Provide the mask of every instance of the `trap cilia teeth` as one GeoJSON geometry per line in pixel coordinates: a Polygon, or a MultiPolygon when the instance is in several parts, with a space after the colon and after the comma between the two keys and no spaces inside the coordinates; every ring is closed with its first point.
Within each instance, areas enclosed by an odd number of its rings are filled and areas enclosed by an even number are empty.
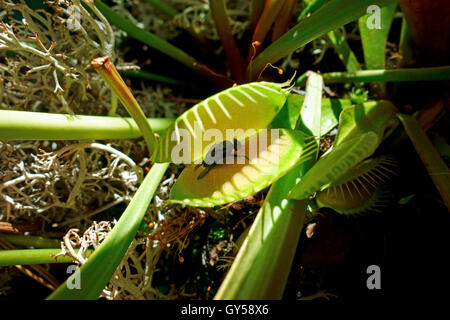
{"type": "Polygon", "coordinates": [[[331,208],[340,213],[348,215],[355,214],[373,212],[378,212],[389,203],[390,197],[387,185],[395,174],[396,161],[386,156],[377,156],[363,161],[351,169],[339,179],[326,188],[318,192],[315,198],[318,206],[331,208]]]}

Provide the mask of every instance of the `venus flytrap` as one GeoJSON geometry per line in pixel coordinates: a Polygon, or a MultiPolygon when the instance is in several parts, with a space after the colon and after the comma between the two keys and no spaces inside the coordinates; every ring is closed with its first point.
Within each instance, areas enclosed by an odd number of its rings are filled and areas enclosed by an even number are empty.
{"type": "Polygon", "coordinates": [[[289,93],[290,80],[284,83],[262,82],[255,82],[233,87],[216,94],[195,105],[177,118],[172,128],[163,135],[155,161],[160,162],[193,163],[201,159],[208,152],[210,145],[214,143],[213,139],[216,135],[219,139],[216,143],[228,138],[227,131],[235,130],[238,140],[242,140],[254,134],[261,129],[267,128],[271,121],[284,105],[289,93]],[[179,151],[184,151],[183,157],[177,155],[179,151]],[[183,149],[178,151],[177,144],[183,149]]]}
{"type": "MultiPolygon", "coordinates": [[[[281,298],[305,218],[305,212],[312,199],[320,206],[330,207],[341,213],[352,214],[375,207],[383,192],[378,186],[392,174],[390,159],[383,156],[370,158],[383,140],[397,124],[395,107],[388,101],[370,102],[354,106],[347,100],[322,99],[322,77],[316,74],[304,74],[308,81],[305,98],[290,92],[290,83],[253,82],[225,90],[201,102],[176,119],[145,119],[143,112],[108,58],[94,59],[93,65],[136,122],[126,119],[82,116],[70,119],[62,116],[0,111],[0,139],[54,139],[54,132],[62,131],[56,139],[104,139],[137,138],[142,133],[154,163],[152,168],[115,227],[103,243],[73,277],[81,275],[83,290],[69,290],[66,284],[57,289],[49,298],[56,299],[96,299],[121,261],[141,222],[146,209],[170,162],[187,164],[172,188],[169,201],[186,205],[210,207],[238,200],[268,187],[269,192],[232,266],[215,298],[220,299],[236,299],[281,298]],[[244,154],[234,159],[244,163],[218,164],[202,176],[196,166],[207,158],[212,144],[234,138],[244,147],[244,154]],[[333,147],[317,162],[319,138],[338,124],[339,128],[333,147]],[[213,141],[214,135],[206,136],[212,130],[222,137],[220,141],[213,141]],[[259,153],[251,155],[250,148],[252,144],[258,145],[259,153]],[[16,116],[24,117],[24,125],[10,119],[16,116]],[[241,130],[228,138],[227,129],[241,130]],[[162,139],[155,139],[154,132],[161,133],[162,139]],[[176,154],[183,147],[185,151],[182,157],[176,154]],[[91,130],[97,123],[102,123],[96,130],[91,130]],[[267,128],[276,130],[264,135],[267,128]]],[[[273,23],[272,44],[266,49],[250,46],[250,61],[242,61],[231,32],[222,0],[210,1],[211,10],[228,57],[232,76],[239,83],[256,80],[267,66],[322,35],[327,34],[336,47],[341,60],[352,53],[343,36],[333,30],[364,15],[368,5],[389,6],[394,0],[336,0],[329,2],[318,0],[310,2],[310,16],[304,16],[300,23],[283,35],[287,20],[276,15],[295,1],[269,1],[253,0],[254,41],[262,42],[273,23]]],[[[233,82],[166,41],[139,28],[114,12],[99,0],[88,3],[93,10],[92,2],[107,18],[99,17],[106,24],[106,19],[132,36],[178,61],[223,87],[229,86],[233,82]]],[[[424,69],[356,71],[352,73],[324,74],[324,82],[437,80],[448,79],[448,67],[424,69]]],[[[401,118],[419,150],[426,150],[422,137],[407,116],[401,118]]],[[[149,1],[173,18],[178,13],[160,1],[149,1]]],[[[10,253],[16,257],[8,263],[50,262],[47,255],[43,260],[20,260],[15,252],[10,253]]],[[[360,69],[354,54],[345,67],[350,71],[360,69]]],[[[155,77],[144,73],[134,75],[177,84],[173,79],[155,77]]],[[[440,192],[448,191],[448,180],[441,179],[440,192]]],[[[377,61],[384,60],[384,51],[378,47],[377,61]]],[[[441,166],[431,174],[440,174],[449,169],[441,166]]],[[[100,42],[106,50],[105,38],[100,36],[100,42]]],[[[55,78],[57,91],[61,92],[61,87],[55,78]]],[[[105,55],[114,52],[107,51],[93,56],[105,55]]],[[[45,69],[30,69],[30,74],[45,69]]],[[[98,25],[93,25],[94,31],[100,32],[98,25]]],[[[47,61],[49,56],[38,56],[47,61]]]]}
{"type": "MultiPolygon", "coordinates": [[[[268,194],[242,244],[233,264],[226,276],[214,299],[281,299],[282,297],[300,235],[305,219],[305,215],[309,199],[299,200],[288,199],[289,192],[301,181],[302,177],[314,163],[318,148],[318,141],[312,137],[310,154],[303,162],[293,167],[270,187],[268,194]]],[[[287,128],[294,131],[302,130],[310,136],[317,137],[321,136],[322,109],[321,105],[322,87],[322,80],[320,75],[310,72],[304,102],[293,94],[291,100],[291,106],[286,105],[287,109],[300,111],[290,117],[287,111],[273,121],[272,126],[287,128]]]]}
{"type": "Polygon", "coordinates": [[[301,132],[291,130],[282,129],[274,131],[279,134],[278,138],[270,139],[273,132],[269,132],[266,137],[265,133],[254,135],[245,141],[245,151],[257,146],[259,151],[252,156],[249,152],[245,153],[249,159],[249,163],[239,164],[226,164],[216,167],[202,179],[196,178],[199,174],[192,165],[186,167],[171,190],[170,197],[171,202],[179,202],[193,206],[210,207],[240,200],[262,190],[277,180],[295,166],[311,157],[315,151],[314,140],[301,132]],[[267,147],[262,145],[268,140],[267,147]]]}
{"type": "Polygon", "coordinates": [[[255,82],[230,88],[210,97],[188,110],[177,119],[172,127],[161,139],[159,151],[156,161],[169,161],[177,163],[183,162],[187,165],[172,188],[169,201],[182,203],[193,206],[210,207],[243,199],[267,187],[289,171],[293,167],[306,160],[315,152],[314,139],[302,132],[285,129],[272,128],[268,130],[269,125],[288,99],[290,81],[281,84],[266,82],[255,82]],[[241,141],[244,152],[241,158],[241,163],[221,164],[210,170],[211,172],[200,179],[196,164],[204,158],[212,146],[224,140],[234,140],[241,141]],[[211,142],[207,134],[213,130],[218,136],[218,141],[211,142]],[[179,146],[184,146],[183,157],[178,156],[179,146]]]}
{"type": "Polygon", "coordinates": [[[349,215],[367,212],[380,212],[383,207],[389,202],[390,196],[385,184],[390,181],[392,176],[395,175],[395,161],[385,156],[377,156],[379,157],[370,158],[359,163],[338,179],[334,180],[330,187],[316,193],[315,199],[319,207],[329,207],[340,213],[349,215]]]}
{"type": "MultiPolygon", "coordinates": [[[[319,194],[318,205],[331,207],[342,213],[355,213],[362,209],[374,208],[381,193],[378,189],[367,191],[368,196],[363,195],[366,180],[370,178],[376,183],[380,173],[384,174],[378,166],[391,162],[384,158],[380,160],[369,160],[369,164],[361,165],[361,161],[368,157],[376,150],[382,139],[388,135],[397,123],[395,118],[396,108],[388,102],[371,103],[348,107],[341,112],[339,132],[333,150],[316,163],[313,155],[304,163],[293,168],[285,175],[273,184],[232,266],[214,299],[281,299],[297,243],[304,221],[310,194],[320,189],[325,185],[342,183],[346,174],[363,181],[360,187],[363,191],[353,190],[359,197],[351,195],[350,186],[347,194],[335,192],[335,199],[330,201],[329,194],[319,194]]],[[[308,82],[305,99],[296,127],[314,137],[319,137],[330,129],[321,129],[321,123],[328,123],[322,120],[321,94],[322,78],[311,72],[308,82]]],[[[284,118],[278,118],[280,122],[273,125],[293,126],[288,113],[284,112],[284,118]]],[[[326,113],[325,118],[330,117],[330,113],[326,113]]],[[[319,148],[316,141],[315,152],[319,148]]],[[[359,188],[355,183],[351,187],[359,188]]]]}
{"type": "Polygon", "coordinates": [[[368,102],[346,108],[341,112],[340,116],[338,133],[332,148],[308,171],[298,185],[292,190],[290,197],[296,199],[305,199],[316,192],[321,191],[329,187],[333,188],[331,193],[329,190],[321,193],[319,199],[323,205],[329,206],[343,213],[355,213],[368,208],[367,202],[377,200],[372,197],[376,189],[369,192],[368,188],[377,185],[380,181],[376,179],[363,178],[366,174],[370,177],[384,172],[379,170],[391,171],[385,161],[377,162],[371,166],[367,163],[362,166],[361,162],[373,154],[384,138],[386,138],[398,124],[396,117],[397,109],[388,100],[379,102],[368,102]],[[345,202],[345,196],[346,192],[350,201],[353,194],[358,194],[361,199],[358,203],[345,202]],[[327,200],[327,197],[335,197],[335,200],[327,200]],[[367,196],[363,196],[362,192],[366,192],[367,196]],[[354,168],[359,165],[359,170],[354,168]],[[366,183],[370,185],[366,189],[366,183]],[[339,205],[336,201],[342,201],[339,205]],[[342,185],[346,188],[344,192],[342,185]],[[352,193],[350,188],[354,189],[352,193]],[[337,189],[340,193],[336,193],[337,189]]]}

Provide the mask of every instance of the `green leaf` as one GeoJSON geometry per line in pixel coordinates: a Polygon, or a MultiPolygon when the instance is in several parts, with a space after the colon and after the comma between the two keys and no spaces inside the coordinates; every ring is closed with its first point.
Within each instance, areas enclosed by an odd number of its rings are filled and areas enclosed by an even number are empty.
{"type": "Polygon", "coordinates": [[[301,131],[308,135],[314,136],[317,139],[319,139],[321,132],[321,110],[322,94],[323,82],[322,77],[318,74],[311,71],[308,75],[308,79],[306,89],[305,97],[300,116],[297,123],[296,128],[301,131]]]}
{"type": "MultiPolygon", "coordinates": [[[[393,4],[383,7],[379,12],[379,19],[380,26],[377,26],[371,23],[371,22],[377,14],[376,12],[364,16],[359,19],[359,26],[366,68],[369,69],[385,69],[385,56],[386,44],[391,24],[394,17],[395,10],[397,6],[397,2],[393,4]]],[[[386,87],[384,83],[373,83],[371,86],[372,90],[381,97],[386,96],[386,87]]],[[[347,70],[351,72],[356,70],[347,70]]]]}
{"type": "Polygon", "coordinates": [[[391,25],[397,5],[397,3],[383,7],[379,12],[380,24],[379,29],[375,24],[372,28],[371,22],[374,18],[375,13],[368,14],[363,16],[358,20],[366,68],[369,69],[384,69],[385,65],[385,54],[386,44],[391,25]]]}
{"type": "Polygon", "coordinates": [[[361,66],[342,33],[338,28],[336,30],[328,32],[327,36],[329,40],[332,44],[338,56],[344,65],[347,71],[357,71],[361,69],[361,66]]]}
{"type": "Polygon", "coordinates": [[[280,112],[275,117],[270,125],[273,128],[287,129],[294,130],[297,122],[304,99],[303,95],[295,94],[290,94],[280,112]]]}
{"type": "Polygon", "coordinates": [[[154,164],[119,220],[105,240],[101,244],[84,265],[73,274],[47,298],[53,300],[76,299],[97,299],[103,289],[107,284],[122,259],[135,235],[138,228],[150,202],[161,180],[170,164],[166,163],[164,164],[154,164]],[[67,281],[72,281],[76,277],[80,277],[81,289],[77,290],[70,290],[67,285],[67,281]]]}
{"type": "MultiPolygon", "coordinates": [[[[323,136],[333,129],[338,124],[341,111],[345,108],[354,105],[350,99],[326,99],[322,99],[321,122],[320,124],[321,130],[320,136],[323,136]]],[[[284,106],[271,123],[271,128],[277,128],[294,129],[304,100],[303,96],[296,94],[290,94],[284,106]]]]}
{"type": "Polygon", "coordinates": [[[365,14],[368,6],[375,5],[382,7],[389,4],[395,3],[395,0],[362,0],[358,1],[350,0],[333,0],[325,5],[308,17],[304,19],[258,55],[248,67],[247,72],[249,79],[255,79],[269,63],[274,63],[280,59],[288,55],[297,49],[326,33],[359,18],[361,16],[365,14]]]}
{"type": "Polygon", "coordinates": [[[412,116],[404,114],[398,114],[398,117],[402,123],[413,145],[425,166],[431,178],[442,198],[449,211],[450,209],[450,170],[442,159],[426,134],[420,126],[416,119],[412,116]]]}
{"type": "Polygon", "coordinates": [[[321,131],[320,136],[324,135],[331,131],[339,122],[339,117],[343,109],[344,109],[354,104],[352,102],[350,99],[322,99],[322,104],[321,127],[321,131]]]}
{"type": "MultiPolygon", "coordinates": [[[[337,29],[327,33],[327,37],[333,46],[340,59],[343,63],[347,71],[356,71],[362,69],[359,63],[341,31],[337,29]]],[[[296,21],[301,21],[302,18],[309,14],[314,12],[321,7],[322,7],[326,0],[315,0],[310,3],[301,13],[296,21]]]]}
{"type": "Polygon", "coordinates": [[[339,127],[338,132],[331,151],[325,155],[311,168],[293,191],[290,197],[300,200],[306,198],[311,194],[321,190],[340,179],[349,170],[366,158],[372,155],[383,139],[395,128],[398,123],[396,117],[397,109],[388,101],[372,101],[359,104],[345,108],[340,114],[339,127]]]}
{"type": "Polygon", "coordinates": [[[296,184],[300,176],[300,169],[296,168],[283,177],[273,185],[269,191],[265,201],[257,216],[232,265],[220,287],[214,299],[219,300],[243,300],[281,299],[290,270],[297,245],[305,218],[305,213],[308,201],[297,201],[287,199],[286,195],[296,184]]]}
{"type": "Polygon", "coordinates": [[[313,13],[314,12],[325,4],[328,0],[315,0],[311,1],[302,1],[308,5],[302,10],[302,11],[298,17],[297,20],[297,22],[299,22],[309,14],[313,13]]]}

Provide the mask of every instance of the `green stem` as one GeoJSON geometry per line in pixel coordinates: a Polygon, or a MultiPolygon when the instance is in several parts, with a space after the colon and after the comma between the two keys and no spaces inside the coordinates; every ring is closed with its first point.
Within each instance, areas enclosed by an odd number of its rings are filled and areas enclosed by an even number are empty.
{"type": "Polygon", "coordinates": [[[414,117],[406,114],[398,114],[398,117],[402,123],[410,139],[428,172],[449,211],[450,211],[450,173],[449,169],[431,142],[426,134],[422,129],[420,125],[414,117]]]}
{"type": "Polygon", "coordinates": [[[55,239],[51,239],[39,236],[34,236],[19,234],[15,234],[1,233],[0,238],[4,238],[13,244],[19,246],[25,247],[44,248],[54,248],[60,246],[60,240],[55,239]]]}
{"type": "MultiPolygon", "coordinates": [[[[131,118],[112,117],[100,116],[72,116],[65,114],[42,113],[22,111],[0,110],[0,140],[103,140],[126,139],[135,139],[141,137],[142,135],[135,121],[131,118]]],[[[174,123],[175,119],[165,118],[146,119],[156,133],[161,134],[164,132],[174,123]]]]}
{"type": "Polygon", "coordinates": [[[172,18],[176,16],[178,13],[178,11],[171,6],[165,2],[161,0],[144,0],[155,7],[164,13],[168,16],[172,18]]]}
{"type": "Polygon", "coordinates": [[[60,256],[56,258],[52,255],[62,252],[60,248],[56,249],[30,249],[8,250],[0,250],[0,267],[19,265],[41,264],[54,263],[69,263],[73,262],[73,258],[66,256],[60,256]]]}
{"type": "Polygon", "coordinates": [[[120,72],[121,74],[125,76],[137,78],[163,83],[175,85],[182,85],[185,83],[182,81],[178,80],[168,77],[153,73],[145,71],[140,70],[138,71],[128,71],[120,72]]]}
{"type": "Polygon", "coordinates": [[[393,69],[366,70],[351,72],[338,72],[326,73],[322,75],[325,83],[335,83],[358,82],[395,82],[418,81],[431,81],[450,80],[450,66],[445,66],[441,67],[421,68],[393,69]]]}

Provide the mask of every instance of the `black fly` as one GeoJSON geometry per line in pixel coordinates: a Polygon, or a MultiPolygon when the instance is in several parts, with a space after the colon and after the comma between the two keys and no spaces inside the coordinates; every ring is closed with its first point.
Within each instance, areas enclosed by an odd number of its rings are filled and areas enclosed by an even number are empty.
{"type": "Polygon", "coordinates": [[[213,168],[220,164],[224,164],[226,160],[230,157],[244,157],[248,160],[248,156],[238,154],[238,152],[241,148],[241,143],[236,139],[234,139],[233,142],[226,140],[222,142],[213,145],[206,155],[201,164],[196,165],[195,170],[202,166],[205,168],[199,175],[196,180],[199,180],[206,176],[213,168]]]}

